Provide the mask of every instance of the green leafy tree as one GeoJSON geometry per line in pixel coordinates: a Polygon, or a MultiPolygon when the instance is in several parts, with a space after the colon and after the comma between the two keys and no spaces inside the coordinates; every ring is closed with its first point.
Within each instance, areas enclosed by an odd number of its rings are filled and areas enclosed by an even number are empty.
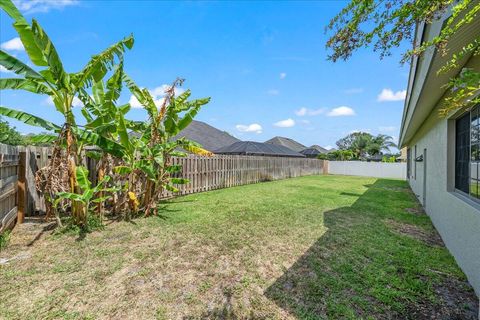
{"type": "Polygon", "coordinates": [[[0,143],[12,145],[22,145],[25,143],[24,139],[20,133],[14,128],[16,127],[11,127],[8,122],[4,120],[0,117],[0,143]]]}
{"type": "Polygon", "coordinates": [[[317,158],[319,159],[326,160],[332,160],[344,161],[355,160],[356,158],[355,154],[350,150],[336,150],[325,154],[319,154],[317,158]]]}
{"type": "MultiPolygon", "coordinates": [[[[478,18],[480,10],[480,2],[476,0],[384,0],[351,0],[330,22],[326,29],[327,32],[333,33],[326,44],[332,51],[329,57],[332,61],[345,60],[351,57],[354,52],[360,48],[373,46],[375,52],[379,52],[381,58],[391,55],[391,51],[403,43],[413,43],[413,48],[403,53],[402,63],[422,54],[429,49],[436,49],[441,55],[448,56],[449,62],[437,71],[443,73],[459,66],[459,61],[470,55],[480,55],[480,38],[476,38],[458,52],[449,52],[448,45],[454,35],[461,32],[469,24],[478,18]],[[430,23],[447,12],[448,9],[452,13],[447,19],[439,35],[422,43],[415,43],[414,38],[416,25],[421,22],[430,23]]],[[[475,95],[480,89],[480,71],[471,69],[464,69],[459,75],[451,79],[447,85],[450,95],[445,101],[440,113],[444,115],[462,108],[467,108],[480,102],[480,97],[475,95]]]]}
{"type": "Polygon", "coordinates": [[[367,153],[372,156],[380,154],[384,151],[390,151],[390,148],[395,148],[396,144],[392,141],[393,139],[392,137],[387,135],[381,134],[378,135],[373,137],[372,137],[367,148],[367,153]]]}
{"type": "Polygon", "coordinates": [[[340,150],[347,150],[353,152],[355,158],[362,159],[366,158],[368,156],[374,156],[380,154],[384,151],[389,151],[391,147],[396,147],[392,140],[390,136],[381,134],[374,136],[369,133],[363,132],[354,132],[341,139],[337,141],[337,145],[340,150]]]}
{"type": "MultiPolygon", "coordinates": [[[[38,71],[5,52],[0,50],[0,65],[22,77],[19,78],[0,78],[0,89],[24,90],[50,96],[55,106],[56,110],[64,116],[64,124],[59,126],[32,115],[2,106],[0,108],[0,114],[17,119],[31,125],[39,126],[49,131],[54,131],[62,134],[58,135],[65,140],[69,179],[72,193],[82,194],[82,190],[76,179],[76,168],[79,162],[79,156],[82,151],[78,140],[98,143],[100,137],[94,133],[81,130],[77,126],[72,107],[73,99],[78,96],[80,91],[88,87],[95,81],[100,81],[113,66],[116,58],[121,59],[125,50],[133,47],[133,36],[128,37],[113,45],[101,53],[92,57],[82,70],[76,73],[69,73],[64,69],[63,64],[55,47],[46,33],[34,18],[30,25],[10,0],[0,0],[0,6],[14,21],[13,26],[17,32],[32,64],[42,70],[38,71]]],[[[72,213],[77,224],[81,225],[86,222],[86,214],[85,206],[79,201],[73,200],[72,213]]]]}
{"type": "Polygon", "coordinates": [[[341,150],[349,150],[353,152],[357,158],[364,157],[367,153],[368,148],[373,138],[371,134],[364,132],[354,132],[341,139],[336,142],[337,147],[341,150]]]}

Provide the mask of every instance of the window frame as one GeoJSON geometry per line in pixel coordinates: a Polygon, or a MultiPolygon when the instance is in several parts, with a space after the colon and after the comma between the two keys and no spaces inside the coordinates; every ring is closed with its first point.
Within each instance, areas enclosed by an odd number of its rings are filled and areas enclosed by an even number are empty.
{"type": "Polygon", "coordinates": [[[477,207],[480,203],[480,196],[479,192],[480,188],[480,156],[475,160],[472,159],[472,136],[475,135],[477,140],[473,143],[480,151],[480,105],[476,105],[466,112],[461,113],[454,118],[455,122],[454,135],[455,135],[454,144],[454,170],[453,191],[466,200],[472,201],[477,207]],[[458,121],[463,117],[467,115],[468,112],[468,135],[469,139],[468,144],[468,173],[467,175],[468,193],[461,189],[457,188],[457,156],[458,148],[457,139],[458,121]],[[476,196],[472,195],[472,163],[475,162],[477,170],[476,179],[475,177],[477,187],[476,196]],[[472,128],[472,114],[475,114],[476,118],[474,127],[476,127],[477,133],[474,134],[472,128]]]}

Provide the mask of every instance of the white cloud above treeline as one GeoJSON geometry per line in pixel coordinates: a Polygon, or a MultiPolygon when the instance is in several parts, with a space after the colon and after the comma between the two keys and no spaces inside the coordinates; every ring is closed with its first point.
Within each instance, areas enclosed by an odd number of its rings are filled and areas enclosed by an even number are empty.
{"type": "Polygon", "coordinates": [[[406,90],[402,90],[394,92],[394,91],[388,88],[384,88],[378,96],[376,100],[380,102],[395,101],[403,101],[406,97],[406,90]]]}
{"type": "Polygon", "coordinates": [[[332,117],[348,116],[352,116],[356,115],[355,111],[351,108],[346,106],[339,106],[341,107],[334,108],[330,110],[327,114],[327,116],[332,117]]]}
{"type": "Polygon", "coordinates": [[[238,124],[236,125],[236,129],[241,132],[253,132],[258,134],[262,133],[262,127],[260,124],[254,123],[252,124],[246,125],[242,124],[238,124]]]}
{"type": "Polygon", "coordinates": [[[287,128],[295,126],[295,121],[293,119],[289,118],[288,119],[282,120],[275,123],[274,122],[274,126],[283,128],[287,128]]]}
{"type": "Polygon", "coordinates": [[[298,116],[313,116],[321,114],[322,114],[327,110],[324,108],[315,109],[311,109],[304,107],[302,107],[294,112],[298,116]]]}

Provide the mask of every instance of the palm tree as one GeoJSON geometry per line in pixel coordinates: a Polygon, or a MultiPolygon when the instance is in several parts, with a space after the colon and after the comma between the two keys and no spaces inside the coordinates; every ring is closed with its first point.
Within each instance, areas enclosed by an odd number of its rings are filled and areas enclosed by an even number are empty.
{"type": "Polygon", "coordinates": [[[390,148],[395,147],[396,147],[396,144],[392,141],[393,139],[392,137],[387,135],[381,134],[378,135],[373,137],[370,142],[367,149],[369,155],[373,156],[382,153],[382,151],[390,151],[390,148]]]}
{"type": "Polygon", "coordinates": [[[372,142],[373,136],[368,133],[364,133],[356,136],[355,140],[353,140],[351,147],[351,149],[355,154],[358,159],[364,158],[368,152],[370,146],[372,142]]]}
{"type": "MultiPolygon", "coordinates": [[[[10,0],[0,0],[0,6],[14,21],[13,26],[16,30],[22,42],[28,56],[32,64],[42,69],[38,72],[16,58],[0,50],[0,65],[22,77],[23,78],[6,78],[0,79],[0,89],[19,89],[50,96],[56,108],[64,117],[64,124],[59,126],[29,114],[2,106],[0,108],[0,114],[17,119],[31,125],[40,126],[50,131],[55,131],[65,138],[69,180],[72,193],[80,194],[81,190],[76,180],[76,167],[79,162],[78,140],[83,138],[98,139],[93,132],[87,133],[78,128],[72,109],[73,100],[78,96],[79,92],[90,86],[93,82],[100,81],[115,64],[115,58],[121,59],[126,48],[131,49],[134,41],[132,36],[125,38],[91,59],[82,70],[76,73],[67,73],[53,44],[48,36],[34,18],[30,25],[10,0]]],[[[73,201],[72,206],[72,214],[77,224],[82,225],[86,222],[85,206],[81,202],[73,201]]]]}

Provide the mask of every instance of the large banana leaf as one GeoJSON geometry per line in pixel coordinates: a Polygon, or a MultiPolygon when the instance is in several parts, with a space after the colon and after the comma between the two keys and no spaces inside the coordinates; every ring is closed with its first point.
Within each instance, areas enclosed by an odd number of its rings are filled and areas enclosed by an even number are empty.
{"type": "Polygon", "coordinates": [[[139,88],[136,84],[127,74],[123,73],[122,77],[124,82],[127,86],[131,92],[137,99],[140,103],[147,111],[150,117],[153,118],[157,115],[158,111],[156,106],[154,100],[148,91],[149,90],[139,88]]]}
{"type": "Polygon", "coordinates": [[[29,140],[35,144],[47,144],[52,143],[56,141],[58,137],[56,135],[46,134],[37,134],[39,135],[32,136],[29,140]]]}
{"type": "Polygon", "coordinates": [[[1,50],[0,51],[0,65],[13,72],[20,75],[25,75],[25,77],[29,78],[42,79],[42,76],[34,70],[16,58],[1,50]]]}
{"type": "Polygon", "coordinates": [[[115,57],[121,59],[126,48],[130,49],[133,47],[134,39],[132,35],[127,37],[108,48],[100,54],[94,56],[86,66],[79,72],[77,77],[75,80],[75,84],[77,88],[86,86],[90,86],[94,82],[101,81],[109,69],[110,70],[113,66],[115,57]]]}
{"type": "Polygon", "coordinates": [[[15,21],[13,25],[17,32],[24,46],[26,51],[30,58],[33,63],[38,66],[46,66],[47,62],[44,56],[42,51],[35,42],[31,27],[22,15],[18,10],[11,0],[0,0],[0,7],[15,21]]]}
{"type": "Polygon", "coordinates": [[[120,144],[114,141],[90,131],[80,129],[76,127],[72,127],[72,129],[76,135],[78,139],[88,145],[97,146],[101,148],[104,151],[118,158],[122,158],[124,154],[124,147],[120,144]]]}
{"type": "Polygon", "coordinates": [[[77,166],[79,167],[76,167],[76,177],[78,184],[82,190],[83,191],[85,192],[91,189],[91,184],[88,178],[88,174],[89,172],[86,167],[81,166],[77,166]]]}
{"type": "Polygon", "coordinates": [[[23,23],[27,24],[27,22],[20,12],[18,10],[11,0],[0,0],[0,8],[1,8],[13,19],[18,22],[23,22],[23,23]]]}
{"type": "Polygon", "coordinates": [[[23,122],[30,125],[41,127],[49,131],[60,131],[61,127],[53,123],[36,116],[30,114],[22,111],[19,111],[2,106],[0,106],[0,115],[12,118],[23,122]]]}
{"type": "Polygon", "coordinates": [[[105,94],[105,101],[113,106],[114,102],[120,97],[122,86],[123,64],[123,60],[121,60],[119,64],[115,67],[115,71],[110,79],[108,79],[106,87],[107,87],[107,91],[105,94]]]}
{"type": "Polygon", "coordinates": [[[189,179],[181,178],[171,178],[170,180],[172,184],[185,184],[189,183],[189,179]]]}
{"type": "Polygon", "coordinates": [[[63,65],[57,52],[52,42],[46,33],[43,29],[34,18],[32,24],[32,30],[34,37],[35,42],[42,52],[48,63],[49,70],[55,80],[55,82],[65,88],[68,88],[69,84],[68,75],[64,70],[63,65]]]}
{"type": "Polygon", "coordinates": [[[210,98],[206,98],[202,99],[198,99],[191,102],[192,108],[192,109],[185,114],[183,118],[179,121],[174,134],[175,134],[186,128],[193,120],[196,115],[199,111],[202,106],[206,104],[210,101],[210,98]]]}
{"type": "Polygon", "coordinates": [[[6,89],[19,90],[24,90],[29,91],[34,93],[45,94],[51,94],[50,88],[42,83],[34,80],[29,79],[13,78],[0,78],[0,90],[6,89]]]}
{"type": "Polygon", "coordinates": [[[116,117],[116,127],[118,135],[120,139],[120,142],[124,148],[130,152],[134,151],[133,150],[133,146],[130,140],[125,122],[124,115],[119,112],[117,112],[116,117]]]}

